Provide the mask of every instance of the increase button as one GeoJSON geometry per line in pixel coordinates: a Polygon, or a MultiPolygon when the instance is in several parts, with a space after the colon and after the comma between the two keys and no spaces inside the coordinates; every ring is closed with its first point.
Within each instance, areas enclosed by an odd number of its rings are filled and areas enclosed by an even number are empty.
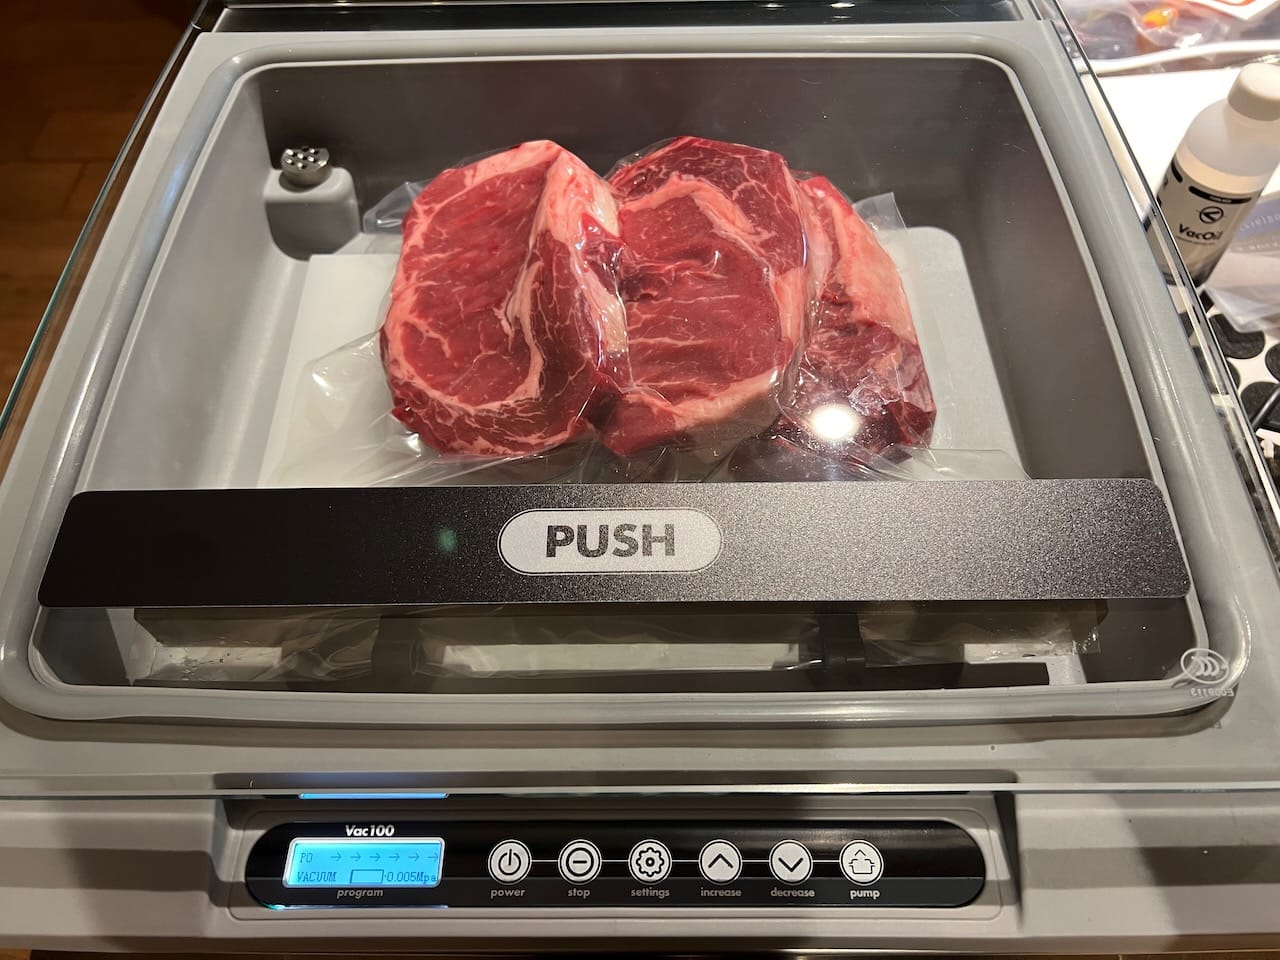
{"type": "Polygon", "coordinates": [[[699,868],[704,878],[714,883],[727,884],[737,880],[742,870],[742,857],[737,847],[729,841],[718,839],[710,842],[703,847],[699,856],[699,868]]]}

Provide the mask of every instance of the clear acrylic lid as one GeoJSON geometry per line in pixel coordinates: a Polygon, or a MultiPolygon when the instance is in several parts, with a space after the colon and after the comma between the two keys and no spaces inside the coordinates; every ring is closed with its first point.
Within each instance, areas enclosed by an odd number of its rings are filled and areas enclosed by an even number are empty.
{"type": "MultiPolygon", "coordinates": [[[[815,31],[627,32],[627,55],[611,54],[617,35],[504,37],[459,62],[447,33],[424,38],[334,37],[317,50],[270,45],[231,67],[216,35],[204,68],[234,81],[215,100],[189,76],[177,99],[189,173],[172,195],[132,303],[108,302],[110,257],[136,249],[122,231],[109,232],[71,320],[99,336],[87,386],[63,414],[45,397],[7,480],[0,518],[18,535],[8,566],[0,689],[20,712],[63,720],[181,721],[235,740],[227,725],[288,723],[299,739],[295,759],[265,745],[255,767],[308,778],[333,725],[457,729],[496,725],[536,754],[532,725],[605,748],[642,728],[678,724],[728,748],[741,724],[877,727],[864,743],[876,783],[1017,781],[1027,788],[1073,777],[1122,784],[1144,749],[1119,731],[1198,728],[1209,713],[1256,722],[1269,700],[1234,696],[1241,684],[1274,682],[1249,645],[1280,613],[1274,570],[1250,497],[1267,496],[1205,340],[1200,371],[1183,329],[1201,337],[1199,306],[1180,319],[1073,68],[1048,23],[1029,19],[972,33],[922,27],[899,36],[815,31]],[[446,219],[479,183],[502,188],[504,235],[520,236],[519,257],[494,247],[448,288],[491,297],[468,277],[500,278],[502,316],[467,335],[427,293],[440,263],[479,247],[486,225],[446,219]],[[272,160],[300,145],[327,149],[332,172],[316,187],[289,188],[272,160]],[[711,226],[647,234],[651,211],[681,212],[688,196],[711,226]],[[767,230],[739,193],[765,180],[777,198],[767,230]],[[728,187],[697,165],[708,150],[749,172],[728,187]],[[42,461],[31,450],[61,436],[68,455],[42,461]],[[891,764],[880,746],[906,736],[911,749],[891,764]],[[733,309],[717,314],[702,302],[733,296],[733,309]],[[389,91],[433,90],[409,104],[389,91]],[[1033,720],[1048,741],[1027,747],[1033,720]]],[[[1143,771],[1164,783],[1224,763],[1220,745],[1143,771]]],[[[140,216],[164,163],[164,131],[143,153],[153,179],[129,182],[140,216]]],[[[1230,780],[1269,778],[1262,755],[1242,757],[1230,780]]],[[[398,783],[404,771],[392,736],[376,767],[398,783]]],[[[767,750],[742,761],[784,772],[793,761],[767,750]]],[[[849,763],[860,748],[842,733],[830,741],[849,763]]],[[[60,376],[76,374],[65,336],[60,376]]]]}

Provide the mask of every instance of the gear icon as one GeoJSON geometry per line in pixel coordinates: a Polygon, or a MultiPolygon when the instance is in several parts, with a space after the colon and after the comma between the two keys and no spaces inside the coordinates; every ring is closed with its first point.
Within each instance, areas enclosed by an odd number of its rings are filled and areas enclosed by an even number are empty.
{"type": "Polygon", "coordinates": [[[636,863],[637,873],[647,879],[654,879],[662,875],[665,868],[666,859],[663,852],[652,846],[646,846],[637,854],[636,863]]]}
{"type": "Polygon", "coordinates": [[[638,844],[632,849],[629,859],[629,866],[633,877],[643,882],[654,883],[665,879],[670,872],[672,864],[670,853],[666,846],[657,841],[649,840],[638,844]]]}

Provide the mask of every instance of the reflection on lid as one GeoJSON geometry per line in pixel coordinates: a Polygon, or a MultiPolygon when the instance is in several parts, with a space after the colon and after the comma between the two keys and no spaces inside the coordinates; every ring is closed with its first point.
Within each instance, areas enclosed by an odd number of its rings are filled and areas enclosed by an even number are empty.
{"type": "Polygon", "coordinates": [[[828,403],[816,407],[811,413],[809,419],[809,428],[814,435],[822,439],[833,442],[847,439],[855,434],[860,426],[861,418],[855,411],[846,405],[837,403],[828,403]]]}

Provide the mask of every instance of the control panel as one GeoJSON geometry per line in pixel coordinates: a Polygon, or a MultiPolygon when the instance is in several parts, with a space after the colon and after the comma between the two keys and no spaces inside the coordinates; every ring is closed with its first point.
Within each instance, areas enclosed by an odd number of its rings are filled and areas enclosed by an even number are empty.
{"type": "Polygon", "coordinates": [[[979,846],[962,828],[944,821],[870,821],[714,822],[662,821],[596,822],[532,821],[486,822],[458,820],[284,824],[269,830],[253,847],[246,866],[246,884],[256,900],[270,907],[435,907],[720,906],[961,907],[976,898],[985,884],[985,863],[979,846]]]}

